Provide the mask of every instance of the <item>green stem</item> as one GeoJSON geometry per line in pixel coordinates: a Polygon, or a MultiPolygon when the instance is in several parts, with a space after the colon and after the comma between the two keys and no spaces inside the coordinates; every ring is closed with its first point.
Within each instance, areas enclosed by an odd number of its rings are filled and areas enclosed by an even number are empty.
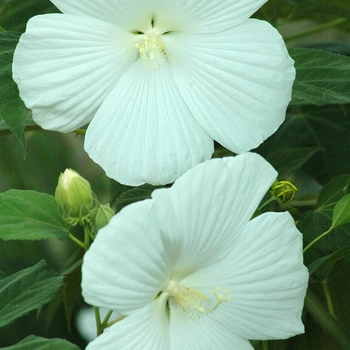
{"type": "Polygon", "coordinates": [[[335,313],[331,296],[328,286],[328,284],[327,280],[323,281],[322,280],[322,285],[326,300],[327,304],[327,307],[330,314],[336,321],[337,319],[335,313]]]}
{"type": "Polygon", "coordinates": [[[288,41],[296,39],[315,33],[319,32],[323,30],[338,26],[344,23],[346,23],[347,19],[345,18],[338,18],[336,19],[331,21],[305,30],[295,34],[288,36],[283,39],[286,41],[288,41]]]}
{"type": "Polygon", "coordinates": [[[105,328],[109,327],[114,324],[124,319],[125,317],[126,319],[126,316],[122,316],[108,323],[105,328]]]}
{"type": "Polygon", "coordinates": [[[274,197],[272,197],[270,198],[261,205],[257,210],[258,212],[267,205],[272,202],[277,198],[274,197]]]}
{"type": "Polygon", "coordinates": [[[317,242],[324,237],[333,230],[333,226],[330,227],[330,228],[319,236],[317,237],[310,243],[304,248],[303,253],[303,254],[312,246],[317,242]]]}
{"type": "Polygon", "coordinates": [[[263,346],[263,350],[268,350],[269,349],[268,344],[268,342],[266,341],[262,341],[263,346]]]}
{"type": "Polygon", "coordinates": [[[104,319],[101,323],[101,318],[100,311],[98,307],[94,307],[95,316],[96,324],[97,336],[99,336],[103,332],[105,328],[109,327],[114,324],[124,319],[127,316],[122,316],[110,322],[108,322],[113,312],[113,310],[109,310],[105,317],[104,318],[104,319]]]}
{"type": "Polygon", "coordinates": [[[109,321],[111,314],[112,316],[113,310],[109,310],[104,319],[102,323],[102,324],[104,327],[104,328],[108,325],[108,321],[109,321]]]}
{"type": "Polygon", "coordinates": [[[90,243],[90,225],[88,223],[84,223],[84,249],[87,250],[89,249],[90,243]]]}
{"type": "Polygon", "coordinates": [[[84,249],[86,249],[85,246],[85,244],[78,239],[73,235],[70,232],[68,237],[74,242],[84,249]]]}
{"type": "Polygon", "coordinates": [[[293,203],[293,207],[297,207],[295,208],[302,207],[307,207],[305,206],[311,207],[315,207],[317,204],[317,199],[309,199],[295,200],[294,198],[293,203]]]}
{"type": "Polygon", "coordinates": [[[99,308],[94,306],[94,310],[96,323],[96,328],[97,336],[99,336],[103,331],[103,327],[101,323],[101,320],[99,308]]]}

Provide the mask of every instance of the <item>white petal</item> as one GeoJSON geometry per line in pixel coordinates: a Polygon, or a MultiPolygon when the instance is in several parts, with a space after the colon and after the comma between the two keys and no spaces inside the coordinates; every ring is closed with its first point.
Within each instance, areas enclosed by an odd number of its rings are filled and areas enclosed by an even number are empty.
{"type": "Polygon", "coordinates": [[[288,55],[284,42],[276,30],[269,24],[263,21],[249,20],[236,28],[214,35],[193,36],[174,33],[164,35],[164,45],[174,77],[183,97],[198,123],[206,130],[211,137],[227,148],[237,153],[255,148],[275,131],[283,121],[285,117],[285,111],[291,98],[291,89],[295,74],[293,62],[288,55]]]}
{"type": "Polygon", "coordinates": [[[131,1],[119,0],[101,0],[97,1],[85,0],[74,1],[68,0],[50,0],[64,13],[73,14],[78,16],[95,18],[113,24],[130,31],[137,31],[146,32],[151,29],[151,23],[156,1],[152,0],[135,0],[131,1]]]}
{"type": "Polygon", "coordinates": [[[205,34],[222,32],[240,24],[245,21],[264,4],[268,0],[200,0],[166,0],[168,1],[158,0],[154,15],[154,27],[161,32],[178,31],[194,34],[205,34]]]}
{"type": "Polygon", "coordinates": [[[159,300],[160,298],[150,304],[139,310],[132,315],[106,329],[102,335],[88,345],[87,350],[113,350],[118,349],[143,350],[170,349],[169,330],[169,320],[166,311],[165,300],[159,300]]]}
{"type": "Polygon", "coordinates": [[[133,310],[140,308],[152,302],[159,292],[170,275],[172,265],[160,239],[159,227],[152,213],[152,201],[148,200],[136,203],[125,208],[113,218],[108,225],[101,229],[92,245],[85,255],[82,267],[82,293],[86,302],[93,305],[114,310],[121,314],[128,314],[133,310]]]}
{"type": "Polygon", "coordinates": [[[275,171],[261,156],[254,154],[243,154],[233,158],[214,159],[200,165],[188,172],[176,181],[172,188],[153,191],[152,200],[135,203],[125,208],[113,218],[107,226],[102,229],[84,258],[82,287],[85,300],[92,305],[109,308],[122,313],[141,307],[153,300],[176,267],[176,273],[186,275],[191,273],[198,268],[203,268],[220,260],[228,254],[227,247],[249,219],[258,205],[260,200],[277,175],[275,171]]]}
{"type": "Polygon", "coordinates": [[[296,228],[293,220],[289,213],[266,213],[249,222],[243,232],[236,238],[236,242],[231,247],[231,254],[223,261],[206,269],[197,272],[183,281],[184,285],[193,279],[193,287],[210,294],[210,289],[218,287],[229,290],[232,301],[223,303],[213,312],[212,317],[221,323],[229,323],[237,335],[249,339],[284,339],[304,332],[304,327],[301,321],[301,314],[308,281],[308,269],[303,265],[302,246],[302,236],[296,228]]]}
{"type": "Polygon", "coordinates": [[[46,129],[68,132],[88,123],[92,118],[106,96],[116,84],[122,74],[138,57],[138,52],[135,48],[135,36],[113,25],[89,18],[81,18],[70,15],[53,14],[33,17],[28,23],[26,33],[22,35],[14,55],[13,72],[14,79],[17,83],[20,91],[20,95],[27,107],[33,111],[33,118],[41,126],[46,129]]]}
{"type": "Polygon", "coordinates": [[[181,256],[176,267],[179,279],[197,270],[222,260],[232,249],[232,244],[245,226],[258,206],[262,198],[276,178],[277,173],[270,164],[257,154],[249,153],[234,157],[219,159],[213,159],[199,165],[185,174],[177,180],[170,190],[157,190],[152,193],[155,203],[155,208],[158,212],[160,222],[162,219],[163,240],[167,242],[168,249],[177,251],[181,256]]]}
{"type": "Polygon", "coordinates": [[[200,162],[210,158],[213,151],[213,141],[194,120],[175,85],[166,59],[159,68],[155,68],[153,64],[140,58],[124,75],[102,105],[87,130],[85,142],[85,148],[91,158],[105,170],[108,176],[124,184],[131,185],[139,185],[144,183],[157,184],[165,184],[169,183],[200,162]]]}
{"type": "Polygon", "coordinates": [[[198,34],[219,32],[233,27],[238,25],[246,20],[264,4],[267,0],[238,0],[234,1],[230,0],[203,0],[199,2],[196,0],[170,0],[166,1],[160,0],[136,0],[132,1],[118,0],[101,0],[97,3],[93,3],[89,0],[72,1],[68,0],[51,0],[63,13],[72,14],[79,16],[86,16],[102,20],[119,26],[130,31],[137,31],[146,32],[151,29],[153,20],[153,26],[158,30],[162,32],[175,31],[189,32],[198,34]]]}
{"type": "Polygon", "coordinates": [[[175,306],[170,312],[170,333],[171,349],[192,350],[198,349],[199,350],[251,350],[253,349],[248,340],[242,338],[234,333],[233,327],[228,323],[219,323],[210,316],[204,315],[200,320],[194,320],[186,318],[183,311],[179,308],[175,306]]]}

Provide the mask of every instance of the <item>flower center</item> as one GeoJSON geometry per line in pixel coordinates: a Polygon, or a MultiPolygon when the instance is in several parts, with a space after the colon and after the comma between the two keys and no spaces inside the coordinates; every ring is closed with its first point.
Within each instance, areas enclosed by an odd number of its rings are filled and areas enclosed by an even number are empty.
{"type": "Polygon", "coordinates": [[[162,37],[156,29],[152,29],[145,34],[145,38],[143,42],[135,44],[135,46],[139,51],[140,57],[146,60],[152,61],[157,68],[161,64],[161,60],[166,56],[164,49],[162,37]]]}
{"type": "Polygon", "coordinates": [[[216,300],[211,301],[209,297],[197,290],[192,290],[181,284],[175,283],[177,282],[170,281],[164,291],[169,294],[169,299],[170,305],[176,305],[181,308],[184,313],[188,318],[192,319],[196,319],[200,318],[204,314],[208,314],[213,312],[221,303],[226,302],[231,302],[232,298],[229,296],[229,292],[227,289],[223,294],[220,287],[211,290],[216,300]]]}

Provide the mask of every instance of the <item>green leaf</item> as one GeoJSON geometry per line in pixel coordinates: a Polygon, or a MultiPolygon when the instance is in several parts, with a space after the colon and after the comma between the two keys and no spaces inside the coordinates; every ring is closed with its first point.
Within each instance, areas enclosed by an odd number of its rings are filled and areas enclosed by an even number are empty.
{"type": "Polygon", "coordinates": [[[0,281],[0,328],[12,322],[18,318],[26,314],[32,310],[39,308],[51,300],[62,286],[64,277],[57,274],[48,267],[46,262],[43,260],[33,266],[18,272],[0,281]]]}
{"type": "Polygon", "coordinates": [[[321,107],[310,106],[296,107],[291,107],[284,122],[274,135],[260,145],[256,152],[260,154],[267,155],[276,150],[280,150],[292,148],[313,147],[322,148],[322,150],[316,153],[304,164],[303,169],[307,173],[321,184],[325,184],[333,177],[346,173],[350,173],[350,104],[345,105],[328,105],[321,107]]]}
{"type": "Polygon", "coordinates": [[[315,147],[298,147],[296,148],[291,148],[274,151],[270,153],[266,156],[266,160],[273,165],[273,166],[278,172],[280,177],[288,174],[293,172],[298,169],[315,153],[321,150],[321,148],[315,147]]]}
{"type": "Polygon", "coordinates": [[[151,193],[156,189],[158,188],[162,188],[164,186],[153,186],[148,184],[144,184],[144,185],[137,187],[133,188],[122,193],[115,201],[115,209],[116,213],[126,206],[132,203],[149,198],[151,197],[151,193]]]}
{"type": "Polygon", "coordinates": [[[333,270],[335,263],[350,254],[350,244],[332,254],[328,255],[316,260],[308,266],[309,274],[313,276],[317,281],[321,282],[325,280],[333,270]]]}
{"type": "Polygon", "coordinates": [[[71,323],[73,312],[75,308],[78,301],[81,300],[81,296],[82,292],[81,287],[81,271],[82,257],[72,265],[69,269],[64,272],[65,278],[63,290],[63,299],[68,330],[71,332],[71,323]]]}
{"type": "MultiPolygon", "coordinates": [[[[323,183],[327,182],[334,177],[346,173],[350,173],[350,105],[329,105],[321,108],[309,107],[304,108],[304,113],[300,116],[303,120],[303,125],[309,130],[305,133],[299,130],[301,134],[309,138],[303,140],[303,143],[307,143],[311,146],[323,147],[324,151],[318,152],[308,164],[308,171],[311,175],[315,174],[316,179],[323,183]]],[[[294,137],[298,137],[296,134],[294,137]]]]}
{"type": "Polygon", "coordinates": [[[289,52],[291,56],[295,61],[296,72],[296,78],[294,84],[291,104],[297,105],[308,104],[322,105],[327,104],[339,104],[350,103],[350,58],[346,56],[319,50],[300,48],[290,48],[289,52]]]}
{"type": "Polygon", "coordinates": [[[32,335],[30,335],[15,345],[0,349],[5,350],[79,350],[79,347],[63,339],[47,339],[39,337],[32,335]]]}
{"type": "Polygon", "coordinates": [[[57,8],[48,0],[5,0],[6,2],[1,10],[0,25],[7,30],[23,32],[25,31],[26,25],[29,19],[34,16],[38,14],[53,12],[59,12],[57,8]]]}
{"type": "Polygon", "coordinates": [[[348,194],[339,201],[335,206],[333,212],[332,220],[332,224],[333,228],[336,228],[350,222],[350,194],[348,194]]]}
{"type": "MultiPolygon", "coordinates": [[[[344,196],[348,195],[348,186],[350,178],[350,175],[344,174],[333,179],[322,188],[317,200],[317,209],[314,211],[307,211],[303,213],[299,219],[298,227],[304,236],[305,246],[323,233],[330,229],[332,222],[333,211],[336,205],[344,196]]],[[[350,223],[336,228],[310,248],[305,256],[306,265],[309,265],[315,261],[322,258],[327,255],[330,255],[347,246],[350,245],[350,223]]]]}
{"type": "MultiPolygon", "coordinates": [[[[41,128],[34,122],[30,113],[29,113],[25,121],[24,122],[24,126],[25,128],[29,128],[32,127],[32,129],[37,129],[41,130],[41,128]]],[[[0,131],[2,131],[9,130],[10,133],[10,131],[9,127],[6,123],[5,121],[0,119],[0,131]]]]}
{"type": "Polygon", "coordinates": [[[24,156],[26,155],[26,144],[24,130],[26,122],[30,115],[30,113],[19,96],[19,92],[17,86],[12,78],[12,62],[14,50],[19,39],[19,33],[4,32],[0,32],[0,109],[0,117],[6,124],[14,135],[18,140],[23,148],[24,156]]]}
{"type": "Polygon", "coordinates": [[[309,288],[306,295],[305,300],[305,309],[320,326],[327,333],[331,336],[337,341],[337,345],[334,344],[334,347],[331,348],[339,350],[342,349],[346,350],[350,349],[350,340],[344,332],[340,327],[338,323],[330,314],[324,305],[320,302],[315,294],[309,288]]]}
{"type": "Polygon", "coordinates": [[[317,201],[318,211],[326,211],[331,212],[339,200],[348,194],[349,185],[350,179],[350,174],[345,174],[336,177],[329,181],[322,189],[318,197],[317,201]]]}
{"type": "Polygon", "coordinates": [[[57,209],[58,205],[54,197],[50,195],[28,190],[10,190],[0,195],[0,239],[5,240],[38,240],[50,238],[66,239],[69,233],[65,223],[58,213],[57,209]]]}
{"type": "Polygon", "coordinates": [[[0,7],[9,2],[10,1],[12,0],[0,0],[0,7]]]}

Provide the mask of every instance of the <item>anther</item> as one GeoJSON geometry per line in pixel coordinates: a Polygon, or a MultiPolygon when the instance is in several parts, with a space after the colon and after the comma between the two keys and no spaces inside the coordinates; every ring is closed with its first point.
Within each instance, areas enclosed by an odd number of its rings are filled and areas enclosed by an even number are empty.
{"type": "Polygon", "coordinates": [[[211,290],[215,298],[214,302],[208,297],[199,291],[190,289],[181,284],[174,282],[169,282],[164,291],[169,294],[169,300],[172,305],[177,305],[185,314],[188,318],[192,319],[196,319],[200,318],[204,314],[208,314],[213,312],[218,306],[224,302],[231,302],[232,298],[229,296],[229,292],[227,289],[223,294],[220,287],[211,290]]]}
{"type": "Polygon", "coordinates": [[[145,38],[143,42],[135,44],[135,47],[138,48],[141,59],[142,58],[145,60],[150,60],[157,67],[162,65],[161,61],[166,55],[164,49],[162,37],[156,30],[153,29],[145,34],[145,38]]]}

